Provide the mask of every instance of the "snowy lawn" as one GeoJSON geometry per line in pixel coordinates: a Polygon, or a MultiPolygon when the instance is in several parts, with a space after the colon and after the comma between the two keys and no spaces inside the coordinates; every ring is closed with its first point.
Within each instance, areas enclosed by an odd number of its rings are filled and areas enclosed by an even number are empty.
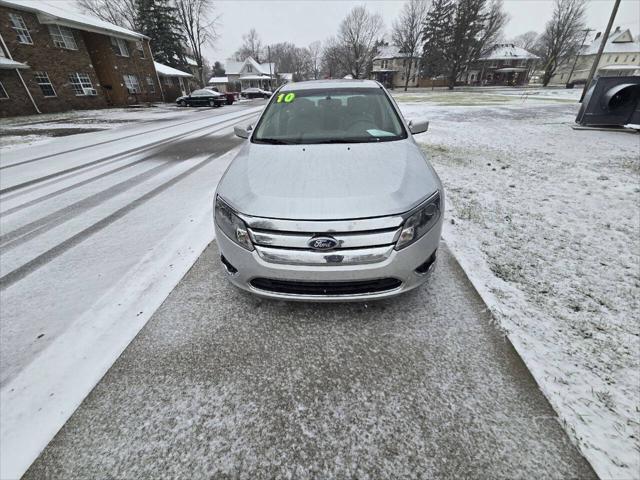
{"type": "Polygon", "coordinates": [[[468,87],[451,91],[445,88],[427,89],[411,89],[405,92],[400,89],[393,92],[394,97],[399,104],[412,103],[427,103],[432,105],[453,106],[513,105],[523,104],[532,101],[542,101],[548,103],[574,103],[580,98],[581,89],[561,89],[513,88],[502,87],[498,88],[478,88],[468,87]]]}
{"type": "Polygon", "coordinates": [[[444,237],[558,413],[567,431],[603,479],[637,478],[640,467],[640,333],[638,309],[640,278],[640,135],[617,132],[577,131],[571,129],[579,104],[566,102],[580,90],[519,94],[515,91],[453,92],[436,91],[397,93],[399,104],[407,118],[425,116],[431,121],[429,132],[417,137],[442,179],[446,189],[447,209],[444,237]]]}

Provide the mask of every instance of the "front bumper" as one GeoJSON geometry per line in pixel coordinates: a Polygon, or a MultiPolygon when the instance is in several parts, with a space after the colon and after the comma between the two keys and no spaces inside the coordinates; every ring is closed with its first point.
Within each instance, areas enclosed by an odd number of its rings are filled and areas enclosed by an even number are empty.
{"type": "Polygon", "coordinates": [[[231,282],[239,288],[263,297],[296,301],[331,302],[362,301],[392,297],[416,288],[426,281],[434,267],[434,262],[424,271],[415,271],[435,254],[439,244],[442,224],[441,219],[434,227],[415,243],[399,251],[393,250],[389,256],[380,262],[354,265],[293,265],[269,262],[259,256],[256,250],[248,251],[232,241],[215,225],[216,236],[220,252],[226,261],[225,269],[231,282]],[[268,279],[295,282],[359,282],[383,279],[396,279],[401,282],[399,286],[383,291],[353,294],[294,294],[270,291],[258,288],[250,283],[255,279],[268,279]]]}

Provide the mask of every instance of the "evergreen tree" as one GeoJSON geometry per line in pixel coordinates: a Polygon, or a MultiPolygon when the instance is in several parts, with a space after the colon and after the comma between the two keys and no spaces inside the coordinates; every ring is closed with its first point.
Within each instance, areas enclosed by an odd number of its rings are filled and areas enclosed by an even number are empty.
{"type": "Polygon", "coordinates": [[[212,71],[213,76],[217,77],[221,77],[225,75],[225,70],[221,63],[219,61],[215,61],[214,65],[213,66],[213,73],[212,71]]]}
{"type": "Polygon", "coordinates": [[[423,39],[424,43],[423,50],[422,73],[427,76],[433,78],[447,73],[448,63],[448,53],[453,28],[454,12],[455,4],[454,0],[433,0],[432,5],[427,15],[423,32],[423,39]]]}
{"type": "Polygon", "coordinates": [[[502,9],[502,2],[498,0],[433,0],[432,6],[427,16],[423,34],[424,41],[423,56],[423,66],[424,74],[433,77],[440,75],[446,75],[449,88],[453,89],[459,76],[467,70],[471,63],[489,50],[491,46],[500,36],[507,19],[502,9]]]}
{"type": "Polygon", "coordinates": [[[176,8],[170,5],[169,0],[138,0],[138,15],[137,22],[141,32],[149,37],[154,59],[161,63],[183,70],[187,67],[184,49],[184,38],[181,31],[176,8]]]}

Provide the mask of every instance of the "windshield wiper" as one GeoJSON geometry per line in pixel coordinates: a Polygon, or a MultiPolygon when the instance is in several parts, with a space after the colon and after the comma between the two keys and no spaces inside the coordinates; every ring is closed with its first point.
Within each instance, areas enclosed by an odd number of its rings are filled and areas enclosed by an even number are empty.
{"type": "Polygon", "coordinates": [[[296,144],[296,142],[289,141],[280,139],[270,138],[261,138],[259,139],[255,139],[253,140],[257,143],[261,143],[279,145],[289,145],[296,144]]]}

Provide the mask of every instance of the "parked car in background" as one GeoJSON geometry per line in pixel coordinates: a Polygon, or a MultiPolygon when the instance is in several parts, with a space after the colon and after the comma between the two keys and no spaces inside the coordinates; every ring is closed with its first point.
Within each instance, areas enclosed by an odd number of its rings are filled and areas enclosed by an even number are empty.
{"type": "Polygon", "coordinates": [[[272,92],[255,87],[244,89],[241,93],[242,97],[250,99],[255,98],[262,98],[267,99],[271,97],[272,92]]]}
{"type": "Polygon", "coordinates": [[[231,282],[240,288],[265,297],[310,301],[350,301],[389,297],[415,288],[425,282],[434,267],[443,223],[444,193],[441,181],[412,136],[427,131],[428,121],[417,118],[406,122],[387,91],[378,83],[368,80],[330,80],[287,84],[277,90],[255,126],[235,127],[236,136],[248,139],[219,182],[214,202],[215,231],[222,262],[231,282]]]}
{"type": "Polygon", "coordinates": [[[216,87],[207,87],[207,88],[216,92],[220,93],[225,96],[227,105],[231,105],[237,100],[239,96],[238,92],[220,92],[218,88],[216,87]]]}
{"type": "Polygon", "coordinates": [[[200,106],[219,107],[227,103],[227,97],[224,95],[211,89],[198,89],[200,90],[195,90],[186,96],[178,97],[176,100],[177,105],[182,107],[191,106],[200,106]]]}

